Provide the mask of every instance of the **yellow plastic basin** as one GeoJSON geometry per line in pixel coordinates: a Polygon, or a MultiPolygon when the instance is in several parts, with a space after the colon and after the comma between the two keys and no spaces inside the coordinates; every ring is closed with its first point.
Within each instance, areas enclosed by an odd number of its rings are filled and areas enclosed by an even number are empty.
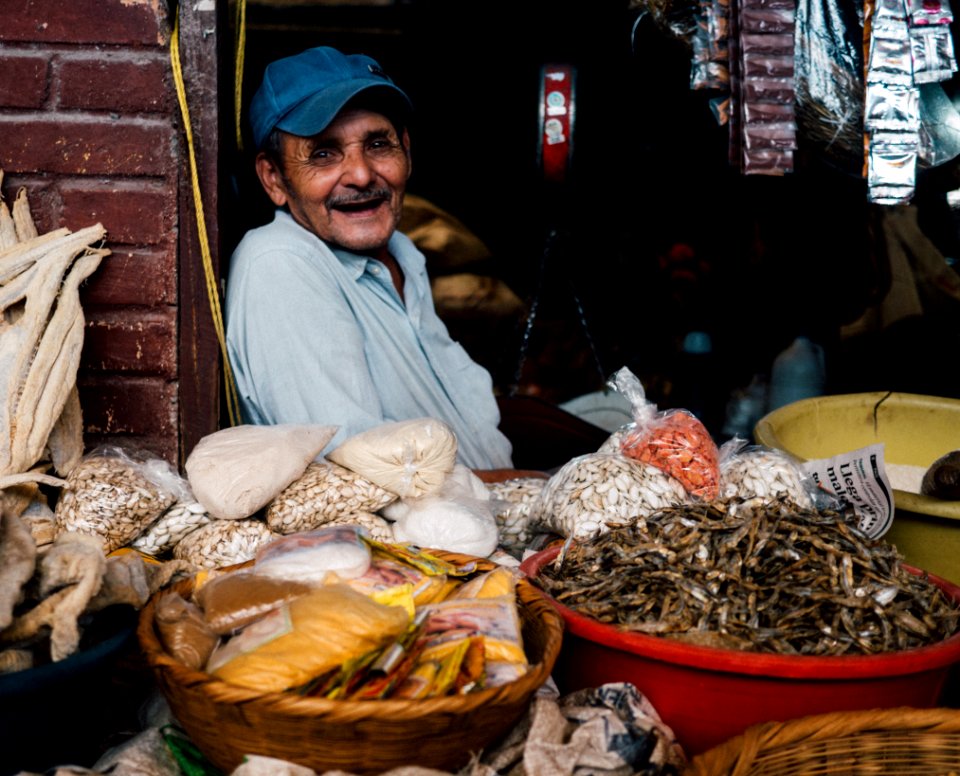
{"type": "MultiPolygon", "coordinates": [[[[801,400],[772,411],[758,421],[754,430],[754,439],[759,444],[784,450],[804,460],[830,457],[876,443],[884,443],[885,463],[928,467],[943,454],[960,448],[960,400],[948,398],[896,392],[871,392],[817,397],[801,400]]],[[[895,512],[894,523],[884,538],[897,546],[908,562],[953,581],[960,580],[960,501],[948,501],[894,489],[895,512]]]]}

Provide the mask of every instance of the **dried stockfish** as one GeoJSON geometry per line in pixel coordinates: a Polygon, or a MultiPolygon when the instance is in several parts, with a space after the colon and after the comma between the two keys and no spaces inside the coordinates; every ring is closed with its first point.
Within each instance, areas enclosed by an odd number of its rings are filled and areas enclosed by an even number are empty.
{"type": "Polygon", "coordinates": [[[12,217],[13,219],[18,241],[22,242],[29,240],[38,236],[38,231],[32,217],[25,189],[21,188],[18,192],[12,208],[12,217]]]}
{"type": "Polygon", "coordinates": [[[0,401],[0,430],[5,435],[0,450],[0,474],[16,473],[31,468],[46,445],[46,437],[56,421],[74,384],[83,332],[82,314],[77,296],[78,284],[91,274],[107,251],[88,247],[103,238],[105,230],[98,224],[51,241],[45,253],[38,257],[25,296],[23,311],[14,324],[3,327],[0,342],[0,389],[4,392],[0,401]],[[38,392],[49,391],[49,396],[41,398],[38,392]],[[78,269],[69,270],[75,259],[78,269]],[[40,410],[54,414],[35,415],[40,410]],[[22,411],[19,406],[26,396],[22,411]]]}

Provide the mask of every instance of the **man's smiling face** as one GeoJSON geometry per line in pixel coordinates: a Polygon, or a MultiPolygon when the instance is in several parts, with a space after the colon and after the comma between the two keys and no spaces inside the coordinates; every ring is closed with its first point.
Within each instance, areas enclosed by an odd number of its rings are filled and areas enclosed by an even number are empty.
{"type": "Polygon", "coordinates": [[[354,252],[376,257],[386,250],[386,245],[400,220],[405,187],[411,171],[408,134],[404,132],[400,138],[390,120],[380,113],[358,108],[348,108],[340,113],[322,133],[308,138],[282,133],[281,139],[282,170],[265,153],[257,157],[257,172],[266,191],[276,206],[287,205],[294,219],[326,242],[354,252]]]}

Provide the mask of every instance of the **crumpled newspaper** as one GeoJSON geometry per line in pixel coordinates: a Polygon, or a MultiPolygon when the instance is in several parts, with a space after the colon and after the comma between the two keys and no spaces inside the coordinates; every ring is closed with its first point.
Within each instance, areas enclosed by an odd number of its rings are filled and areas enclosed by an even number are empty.
{"type": "MultiPolygon", "coordinates": [[[[612,683],[577,691],[559,698],[553,693],[539,693],[532,702],[526,716],[497,746],[454,773],[412,765],[390,769],[379,776],[676,776],[684,770],[687,758],[671,730],[660,718],[652,704],[631,683],[612,683]]],[[[180,772],[169,752],[162,747],[161,728],[151,727],[102,758],[92,769],[70,767],[56,770],[51,776],[92,776],[100,774],[139,776],[179,776],[180,772]]],[[[308,767],[269,757],[250,755],[229,776],[355,776],[340,770],[318,773],[308,767]]]]}
{"type": "MultiPolygon", "coordinates": [[[[416,766],[406,766],[392,769],[379,776],[589,776],[670,776],[681,773],[686,764],[686,756],[669,727],[664,724],[650,702],[631,683],[612,683],[574,692],[559,699],[544,694],[535,697],[526,716],[496,747],[455,774],[416,766]]],[[[251,757],[230,776],[354,776],[341,770],[318,773],[308,768],[265,757],[251,757]]]]}

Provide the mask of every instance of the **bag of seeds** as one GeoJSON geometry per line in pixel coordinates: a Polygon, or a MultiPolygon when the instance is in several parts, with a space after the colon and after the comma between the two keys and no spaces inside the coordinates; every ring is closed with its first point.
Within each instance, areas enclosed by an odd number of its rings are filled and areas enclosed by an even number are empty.
{"type": "Polygon", "coordinates": [[[617,432],[620,451],[625,456],[655,466],[679,481],[688,493],[704,501],[715,500],[719,493],[719,450],[707,429],[693,413],[683,409],[658,410],[657,406],[646,398],[642,383],[624,366],[613,378],[611,385],[630,401],[635,421],[617,432]]]}
{"type": "Polygon", "coordinates": [[[660,509],[681,504],[689,499],[681,483],[655,466],[632,459],[616,452],[598,452],[577,457],[568,462],[551,477],[531,507],[531,514],[538,524],[557,534],[578,539],[590,539],[609,531],[611,526],[633,523],[660,509]]]}
{"type": "Polygon", "coordinates": [[[61,491],[55,509],[57,534],[69,531],[96,536],[102,541],[104,552],[108,553],[128,544],[173,504],[189,495],[189,486],[169,462],[135,448],[122,448],[118,446],[101,446],[90,452],[71,470],[61,491]]]}
{"type": "Polygon", "coordinates": [[[785,499],[807,510],[815,505],[811,493],[818,488],[813,479],[804,473],[796,458],[784,451],[759,445],[751,445],[744,439],[734,437],[719,448],[720,496],[725,499],[739,498],[743,500],[758,499],[763,502],[785,499]]]}
{"type": "Polygon", "coordinates": [[[339,465],[326,461],[316,461],[309,464],[303,474],[283,490],[267,507],[265,516],[268,527],[279,533],[288,534],[311,530],[357,513],[375,513],[398,498],[396,494],[390,492],[361,476],[339,465]]]}

